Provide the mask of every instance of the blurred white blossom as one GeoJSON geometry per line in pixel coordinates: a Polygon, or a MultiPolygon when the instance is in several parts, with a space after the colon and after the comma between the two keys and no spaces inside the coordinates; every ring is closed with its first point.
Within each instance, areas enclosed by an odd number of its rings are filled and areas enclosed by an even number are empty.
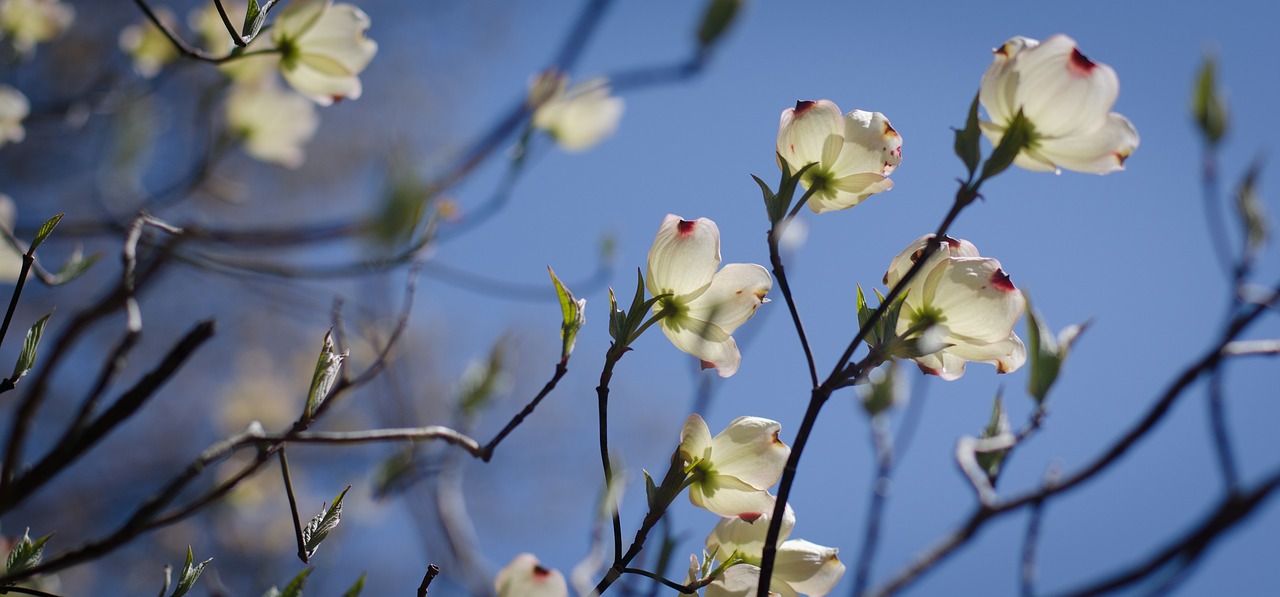
{"type": "Polygon", "coordinates": [[[27,135],[22,121],[30,114],[30,103],[24,94],[15,88],[7,85],[0,85],[0,147],[9,142],[17,143],[23,141],[27,135]]]}
{"type": "Polygon", "coordinates": [[[816,188],[808,200],[809,208],[816,213],[845,209],[855,206],[873,194],[892,189],[893,181],[887,178],[901,162],[902,138],[882,113],[856,110],[842,116],[839,107],[829,100],[799,101],[794,108],[784,110],[781,115],[776,150],[793,174],[813,162],[801,179],[801,184],[806,190],[816,188]]]}
{"type": "Polygon", "coordinates": [[[532,119],[533,126],[549,133],[564,150],[572,152],[583,151],[589,149],[613,134],[617,128],[624,109],[623,99],[611,95],[611,91],[607,79],[595,78],[583,81],[566,90],[566,78],[562,75],[547,73],[536,79],[530,93],[530,104],[536,106],[532,119]]]}
{"type": "Polygon", "coordinates": [[[979,99],[991,122],[981,122],[982,132],[997,145],[1020,110],[1032,127],[1029,143],[1017,156],[1015,164],[1030,170],[1057,171],[1061,168],[1088,173],[1104,174],[1123,169],[1124,160],[1139,146],[1139,135],[1128,118],[1111,111],[1118,97],[1119,83],[1115,71],[1108,65],[1092,61],[1080,52],[1072,38],[1059,34],[1044,41],[1015,36],[994,51],[994,59],[982,78],[979,99]]]}
{"type": "Polygon", "coordinates": [[[677,348],[700,359],[706,367],[715,367],[721,377],[729,377],[738,370],[741,355],[731,334],[754,314],[757,308],[766,301],[765,296],[772,286],[772,276],[762,266],[754,264],[729,264],[717,271],[721,263],[719,230],[715,223],[705,217],[690,222],[670,213],[664,220],[648,255],[646,286],[652,296],[671,294],[654,304],[653,313],[667,313],[659,322],[662,331],[677,348]]]}
{"type": "Polygon", "coordinates": [[[568,588],[563,575],[557,570],[542,567],[535,555],[523,553],[518,555],[498,573],[495,583],[497,597],[568,597],[568,588]]]}
{"type": "Polygon", "coordinates": [[[256,84],[238,84],[233,87],[227,99],[226,110],[228,125],[241,141],[247,154],[257,159],[291,168],[299,167],[305,159],[303,147],[315,134],[319,121],[315,106],[305,98],[281,87],[274,78],[267,78],[256,84]]]}
{"type": "MultiPolygon", "coordinates": [[[[22,254],[5,239],[0,239],[0,282],[12,283],[17,281],[21,273],[22,261],[22,254]]],[[[16,217],[16,208],[14,202],[8,195],[0,193],[0,225],[12,232],[16,217]]]]}
{"type": "Polygon", "coordinates": [[[48,41],[59,36],[74,20],[75,12],[73,7],[58,0],[0,0],[0,36],[10,39],[12,45],[20,54],[32,51],[36,44],[48,41]]]}
{"type": "MultiPolygon", "coordinates": [[[[162,67],[175,59],[179,54],[173,44],[156,25],[144,17],[140,22],[126,27],[121,31],[118,42],[121,49],[131,57],[134,70],[143,77],[150,78],[159,73],[162,67]]],[[[161,6],[154,9],[157,18],[172,30],[177,21],[176,15],[166,7],[161,6]]]]}

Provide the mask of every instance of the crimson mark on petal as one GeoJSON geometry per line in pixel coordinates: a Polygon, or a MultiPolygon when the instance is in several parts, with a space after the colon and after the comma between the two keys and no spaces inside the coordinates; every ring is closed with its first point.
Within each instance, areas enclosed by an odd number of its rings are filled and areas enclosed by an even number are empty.
{"type": "Polygon", "coordinates": [[[677,226],[678,233],[682,236],[686,236],[692,233],[695,227],[696,222],[694,221],[681,220],[677,226]]]}
{"type": "Polygon", "coordinates": [[[745,513],[739,513],[738,518],[748,523],[753,523],[761,517],[763,513],[759,512],[749,512],[745,513]]]}
{"type": "Polygon", "coordinates": [[[548,576],[551,571],[541,565],[535,564],[533,571],[535,577],[541,577],[548,576]]]}
{"type": "Polygon", "coordinates": [[[1073,48],[1072,54],[1068,63],[1068,69],[1074,76],[1083,77],[1089,76],[1097,65],[1078,50],[1078,48],[1073,48]]]}
{"type": "Polygon", "coordinates": [[[993,287],[1001,291],[1010,292],[1016,290],[1015,286],[1011,281],[1009,276],[1001,269],[997,269],[991,276],[990,280],[993,287]]]}
{"type": "Polygon", "coordinates": [[[797,101],[794,110],[796,116],[799,116],[806,112],[814,106],[818,102],[812,101],[805,100],[807,101],[797,101]]]}

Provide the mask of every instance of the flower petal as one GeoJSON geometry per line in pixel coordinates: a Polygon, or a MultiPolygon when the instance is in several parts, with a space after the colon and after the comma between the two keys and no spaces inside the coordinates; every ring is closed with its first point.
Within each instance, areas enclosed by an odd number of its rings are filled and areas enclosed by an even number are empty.
{"type": "Polygon", "coordinates": [[[589,149],[616,131],[625,105],[621,98],[611,96],[607,80],[597,78],[584,81],[540,105],[533,115],[533,125],[550,133],[564,150],[572,152],[589,149]]]}
{"type": "Polygon", "coordinates": [[[845,125],[839,107],[829,100],[798,101],[795,108],[784,110],[781,115],[776,150],[789,166],[792,174],[808,164],[822,162],[823,150],[831,136],[837,137],[842,144],[845,125]]]}
{"type": "MultiPolygon", "coordinates": [[[[723,561],[735,553],[739,553],[750,562],[760,562],[770,522],[771,512],[765,512],[760,517],[750,520],[742,518],[724,518],[719,521],[707,538],[705,543],[706,551],[717,559],[723,561]]],[[[795,524],[795,515],[789,504],[785,508],[784,518],[781,523],[778,541],[780,543],[789,537],[795,524]]]]}
{"type": "Polygon", "coordinates": [[[736,419],[724,430],[712,439],[712,459],[716,473],[735,477],[757,489],[766,489],[776,483],[780,477],[791,449],[779,439],[780,423],[768,419],[744,416],[736,419]]]}
{"type": "MultiPolygon", "coordinates": [[[[893,259],[884,277],[884,284],[890,288],[895,286],[918,259],[934,235],[930,233],[920,237],[909,245],[893,259]]],[[[978,248],[966,240],[947,237],[945,242],[947,243],[946,249],[951,257],[979,257],[978,248]]]]}
{"type": "MultiPolygon", "coordinates": [[[[721,577],[706,587],[705,597],[754,597],[757,593],[757,589],[761,570],[757,566],[745,564],[737,564],[726,569],[721,577]]],[[[793,597],[794,593],[784,594],[771,590],[770,597],[793,597]]]]}
{"type": "Polygon", "coordinates": [[[498,597],[568,597],[567,583],[559,571],[542,567],[536,557],[528,553],[521,553],[497,574],[495,586],[498,597]]]}
{"type": "Polygon", "coordinates": [[[1038,46],[1018,53],[1012,67],[1018,73],[1017,92],[1017,104],[1034,126],[1038,136],[1045,137],[1067,136],[1097,129],[1104,122],[1115,103],[1119,92],[1118,77],[1112,68],[1104,64],[1092,62],[1079,51],[1073,38],[1058,34],[1051,37],[1038,46]]]}
{"type": "Polygon", "coordinates": [[[687,463],[707,458],[711,455],[712,443],[712,438],[705,422],[696,412],[688,417],[681,431],[681,438],[678,450],[682,459],[687,463]]]}
{"type": "Polygon", "coordinates": [[[756,517],[772,510],[776,501],[774,496],[763,490],[759,490],[734,477],[712,473],[706,476],[701,482],[695,483],[689,487],[690,501],[695,505],[723,517],[756,517]]]}
{"type": "Polygon", "coordinates": [[[878,173],[867,172],[851,175],[828,181],[828,188],[813,194],[808,201],[809,208],[815,213],[822,213],[847,209],[860,203],[871,195],[891,189],[893,185],[893,181],[878,173]]]}
{"type": "Polygon", "coordinates": [[[688,304],[688,316],[695,319],[712,323],[729,335],[751,317],[759,306],[765,302],[765,296],[772,286],[772,277],[766,269],[757,264],[728,264],[713,276],[711,283],[704,292],[688,304]]]}
{"type": "Polygon", "coordinates": [[[993,51],[993,61],[984,74],[982,80],[978,99],[990,118],[1002,127],[1016,115],[1018,109],[1016,96],[1018,80],[1018,76],[1013,70],[1013,60],[1023,50],[1039,46],[1039,40],[1019,36],[1010,39],[993,51]]]}
{"type": "Polygon", "coordinates": [[[668,214],[664,220],[656,236],[648,257],[646,287],[653,296],[670,293],[676,301],[685,304],[703,293],[711,283],[721,260],[718,226],[706,217],[692,221],[683,220],[679,216],[668,214]]]}
{"type": "Polygon", "coordinates": [[[797,592],[814,597],[820,597],[828,594],[840,580],[845,571],[845,566],[837,557],[838,549],[821,546],[804,540],[790,540],[779,546],[775,562],[774,576],[770,585],[786,584],[797,592]]]}
{"type": "Polygon", "coordinates": [[[1139,146],[1139,136],[1133,124],[1125,117],[1116,113],[1110,113],[1103,127],[1089,133],[1059,138],[1042,140],[1037,148],[1037,153],[1060,167],[1079,172],[1105,174],[1118,170],[1123,170],[1123,162],[1139,146]]]}
{"type": "Polygon", "coordinates": [[[987,258],[948,258],[948,262],[941,265],[941,275],[931,274],[927,283],[934,283],[932,290],[926,286],[924,300],[929,301],[930,306],[942,313],[950,338],[970,339],[979,343],[997,342],[1008,337],[1014,325],[1025,309],[1025,301],[1021,292],[1015,287],[1001,268],[998,260],[987,258]]]}
{"type": "Polygon", "coordinates": [[[967,361],[947,350],[914,359],[922,372],[929,375],[935,375],[946,381],[952,381],[961,378],[965,371],[967,361]]]}
{"type": "Polygon", "coordinates": [[[1021,367],[1028,360],[1024,344],[1016,334],[1011,333],[1008,338],[989,344],[963,344],[959,343],[947,349],[949,353],[967,361],[995,363],[998,373],[1010,373],[1021,367]]]}
{"type": "Polygon", "coordinates": [[[738,370],[741,357],[735,340],[713,323],[682,316],[669,316],[659,321],[659,326],[670,341],[680,350],[698,358],[704,362],[704,368],[715,367],[721,377],[730,377],[738,370]]]}
{"type": "Polygon", "coordinates": [[[902,138],[882,113],[854,110],[844,116],[844,146],[832,168],[833,177],[842,178],[852,174],[872,172],[887,176],[901,163],[902,138]]]}

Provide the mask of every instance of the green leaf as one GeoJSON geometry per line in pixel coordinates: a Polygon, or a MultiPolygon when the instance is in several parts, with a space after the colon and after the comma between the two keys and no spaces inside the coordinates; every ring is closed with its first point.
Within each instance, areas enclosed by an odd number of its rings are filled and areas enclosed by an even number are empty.
{"type": "Polygon", "coordinates": [[[37,349],[45,326],[52,313],[48,313],[38,320],[27,332],[21,351],[9,380],[10,382],[15,384],[32,369],[35,363],[37,349]]]}
{"type": "Polygon", "coordinates": [[[741,6],[741,0],[710,0],[698,31],[698,41],[701,46],[706,47],[717,41],[733,22],[741,6]]]}
{"type": "Polygon", "coordinates": [[[87,257],[84,256],[81,246],[77,246],[55,275],[54,279],[50,285],[55,286],[66,284],[76,279],[99,261],[103,255],[102,253],[95,253],[87,257]]]}
{"type": "Polygon", "coordinates": [[[964,129],[954,130],[955,135],[954,148],[956,154],[966,166],[970,180],[976,171],[981,159],[980,142],[981,136],[978,117],[978,109],[979,101],[976,94],[970,106],[964,129]]]}
{"type": "Polygon", "coordinates": [[[578,331],[585,323],[585,299],[576,300],[572,293],[566,289],[552,269],[548,266],[548,271],[553,281],[562,312],[562,323],[560,335],[562,340],[562,362],[567,361],[574,348],[578,331]]]}
{"type": "Polygon", "coordinates": [[[494,395],[501,391],[505,359],[505,352],[503,347],[506,342],[505,338],[499,338],[484,361],[471,363],[464,372],[458,386],[459,408],[462,414],[467,417],[475,416],[489,405],[494,395]]]}
{"type": "Polygon", "coordinates": [[[1023,149],[1029,147],[1034,136],[1034,129],[1020,109],[1006,129],[999,143],[988,158],[983,166],[980,181],[988,180],[1008,168],[1023,149]]]}
{"type": "MultiPolygon", "coordinates": [[[[1003,407],[1001,394],[997,394],[993,403],[991,416],[980,437],[984,439],[998,436],[1011,432],[1007,416],[1003,407]]],[[[987,452],[977,452],[975,456],[978,463],[986,473],[988,477],[993,483],[998,476],[1002,464],[1010,449],[1004,449],[987,452]]]]}
{"type": "Polygon", "coordinates": [[[37,247],[45,241],[59,222],[64,217],[65,213],[59,213],[48,220],[39,228],[36,235],[28,249],[28,254],[33,254],[37,247]]]}
{"type": "Polygon", "coordinates": [[[1250,167],[1236,192],[1235,205],[1238,217],[1245,232],[1245,252],[1247,256],[1252,257],[1267,243],[1269,235],[1269,226],[1266,216],[1264,206],[1257,191],[1257,180],[1260,176],[1261,166],[1261,160],[1255,160],[1250,167]]]}
{"type": "Polygon", "coordinates": [[[359,597],[366,581],[366,573],[362,571],[362,573],[355,583],[348,590],[343,593],[341,597],[359,597]]]}
{"type": "Polygon", "coordinates": [[[315,365],[302,420],[310,420],[316,411],[327,397],[337,379],[342,363],[349,356],[349,351],[345,350],[340,354],[336,352],[334,343],[332,339],[332,327],[327,331],[322,344],[322,349],[315,365]]]}
{"type": "Polygon", "coordinates": [[[897,373],[897,362],[891,362],[886,366],[879,368],[873,373],[869,387],[861,392],[862,404],[868,415],[873,417],[878,415],[899,402],[902,388],[897,373]]]}
{"type": "Polygon", "coordinates": [[[611,286],[608,290],[609,294],[610,308],[609,335],[617,343],[621,342],[622,333],[626,317],[626,313],[618,309],[615,295],[611,286]]]}
{"type": "Polygon", "coordinates": [[[301,597],[303,588],[307,578],[315,569],[310,567],[303,570],[293,578],[283,591],[278,592],[280,597],[301,597]]]}
{"type": "Polygon", "coordinates": [[[304,549],[308,559],[314,555],[320,545],[327,537],[332,530],[339,524],[342,510],[342,500],[352,486],[348,485],[333,501],[331,505],[322,509],[302,530],[304,549]]]}
{"type": "Polygon", "coordinates": [[[1194,83],[1191,110],[1194,118],[1205,141],[1211,146],[1216,146],[1225,136],[1228,126],[1228,113],[1225,97],[1217,81],[1215,57],[1206,54],[1194,83]]]}
{"type": "Polygon", "coordinates": [[[652,512],[657,494],[657,486],[647,471],[642,469],[642,471],[645,481],[647,504],[652,512]]]}
{"type": "Polygon", "coordinates": [[[242,28],[241,35],[247,40],[251,40],[258,35],[264,24],[268,13],[278,1],[276,0],[267,0],[260,5],[256,0],[249,0],[249,4],[244,22],[242,28]]]}
{"type": "Polygon", "coordinates": [[[214,558],[207,559],[202,562],[193,565],[194,559],[191,547],[189,545],[185,563],[179,577],[178,583],[170,597],[181,597],[187,594],[203,572],[205,568],[214,558]]]}
{"type": "Polygon", "coordinates": [[[786,206],[778,195],[774,194],[772,190],[765,182],[755,175],[751,175],[753,180],[757,183],[761,190],[766,209],[766,213],[771,224],[778,223],[786,214],[786,206]]]}
{"type": "Polygon", "coordinates": [[[375,497],[382,498],[398,493],[409,487],[416,480],[418,467],[416,451],[411,448],[406,448],[383,460],[374,473],[372,484],[372,492],[375,497]]]}
{"type": "Polygon", "coordinates": [[[22,537],[13,547],[6,560],[6,574],[14,574],[37,566],[40,562],[45,544],[50,539],[52,534],[47,535],[33,542],[30,538],[28,528],[22,537]]]}
{"type": "Polygon", "coordinates": [[[1028,393],[1035,401],[1037,405],[1043,405],[1049,391],[1057,379],[1072,344],[1087,327],[1088,323],[1069,326],[1055,336],[1044,321],[1042,316],[1033,306],[1028,295],[1027,302],[1027,319],[1028,337],[1027,348],[1030,371],[1028,378],[1028,393]]]}

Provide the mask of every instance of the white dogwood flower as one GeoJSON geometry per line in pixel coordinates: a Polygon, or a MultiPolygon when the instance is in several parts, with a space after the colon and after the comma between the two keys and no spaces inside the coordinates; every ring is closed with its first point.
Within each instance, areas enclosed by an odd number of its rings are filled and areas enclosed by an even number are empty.
{"type": "Polygon", "coordinates": [[[30,114],[30,104],[25,95],[15,88],[7,85],[0,85],[0,148],[8,142],[18,143],[25,139],[26,133],[22,121],[30,114]]]}
{"type": "Polygon", "coordinates": [[[982,133],[997,145],[1020,110],[1032,127],[1028,145],[1018,154],[1015,163],[1028,170],[1057,171],[1061,168],[1088,173],[1103,174],[1122,169],[1124,161],[1139,145],[1139,136],[1131,121],[1112,110],[1120,91],[1116,72],[1108,65],[1092,61],[1080,52],[1072,38],[1058,34],[1042,42],[1024,37],[1012,38],[994,51],[994,59],[982,78],[979,99],[990,121],[980,122],[982,133]]]}
{"type": "MultiPolygon", "coordinates": [[[[838,557],[838,550],[798,539],[788,539],[795,523],[794,514],[788,504],[780,529],[779,540],[770,586],[771,592],[787,597],[803,594],[818,597],[829,594],[843,576],[845,567],[838,557]]],[[[720,520],[706,540],[706,551],[722,563],[738,557],[743,563],[734,565],[727,569],[724,577],[709,585],[707,595],[736,596],[755,595],[769,523],[769,513],[750,521],[740,518],[720,520]],[[749,577],[753,582],[744,582],[749,577]]]]}
{"type": "Polygon", "coordinates": [[[377,50],[377,43],[364,36],[371,23],[365,12],[350,4],[333,4],[332,0],[293,0],[282,12],[271,29],[272,41],[280,52],[279,65],[282,75],[294,89],[321,106],[327,106],[338,100],[360,98],[362,86],[358,75],[370,62],[377,50]]]}
{"type": "Polygon", "coordinates": [[[807,170],[801,178],[801,185],[806,189],[816,188],[808,200],[809,208],[816,213],[845,209],[855,206],[873,194],[891,189],[894,183],[888,177],[901,161],[902,138],[882,113],[855,110],[841,117],[839,106],[828,100],[798,101],[795,107],[782,111],[776,149],[793,173],[812,163],[816,164],[807,170]]]}
{"type": "Polygon", "coordinates": [[[542,567],[535,555],[523,553],[518,555],[498,573],[495,583],[497,597],[568,597],[567,584],[562,574],[557,570],[542,567]]]}
{"type": "Polygon", "coordinates": [[[608,82],[605,78],[594,78],[583,81],[566,90],[566,79],[562,74],[546,73],[537,78],[532,86],[530,98],[531,104],[536,106],[532,119],[533,126],[550,134],[561,148],[572,153],[589,149],[613,134],[617,128],[625,106],[621,98],[612,95],[608,82]]]}
{"type": "Polygon", "coordinates": [[[754,520],[772,511],[776,499],[766,492],[781,476],[790,448],[779,439],[780,423],[757,417],[739,417],[713,438],[700,415],[694,414],[687,419],[682,431],[678,452],[693,480],[688,489],[691,503],[721,516],[754,520]]]}
{"type": "Polygon", "coordinates": [[[15,49],[20,53],[27,53],[33,50],[36,44],[48,41],[59,36],[74,20],[75,12],[73,7],[58,0],[5,0],[0,3],[0,37],[8,38],[15,49]]]}
{"type": "MultiPolygon", "coordinates": [[[[153,78],[167,64],[178,57],[178,52],[169,39],[147,18],[142,21],[126,27],[120,33],[118,42],[120,47],[132,60],[134,70],[143,78],[153,78]]],[[[178,17],[170,10],[162,6],[155,9],[156,17],[172,29],[178,17]]]]}
{"type": "Polygon", "coordinates": [[[239,138],[248,154],[256,159],[292,168],[300,166],[305,158],[303,147],[316,132],[319,122],[315,106],[305,98],[281,87],[273,77],[254,84],[237,84],[228,95],[226,106],[227,121],[230,128],[239,138]]]}
{"type": "Polygon", "coordinates": [[[769,271],[757,264],[729,264],[720,269],[720,236],[716,223],[704,217],[690,222],[675,215],[667,215],[658,232],[648,256],[646,287],[652,296],[669,295],[654,304],[654,314],[665,313],[658,326],[677,348],[700,359],[706,367],[715,367],[721,377],[729,377],[737,371],[741,359],[739,350],[731,334],[754,314],[757,308],[766,301],[765,296],[773,285],[769,271]]]}
{"type": "MultiPolygon", "coordinates": [[[[903,335],[913,328],[929,337],[930,343],[942,347],[939,351],[914,359],[924,372],[952,381],[963,375],[967,361],[990,362],[996,364],[998,373],[1009,373],[1022,366],[1026,359],[1026,349],[1012,329],[1025,310],[1025,300],[996,259],[980,257],[975,246],[967,241],[947,238],[907,285],[906,295],[896,331],[903,335]]],[[[883,280],[892,289],[920,257],[932,235],[926,235],[915,241],[894,258],[883,280]]]]}

